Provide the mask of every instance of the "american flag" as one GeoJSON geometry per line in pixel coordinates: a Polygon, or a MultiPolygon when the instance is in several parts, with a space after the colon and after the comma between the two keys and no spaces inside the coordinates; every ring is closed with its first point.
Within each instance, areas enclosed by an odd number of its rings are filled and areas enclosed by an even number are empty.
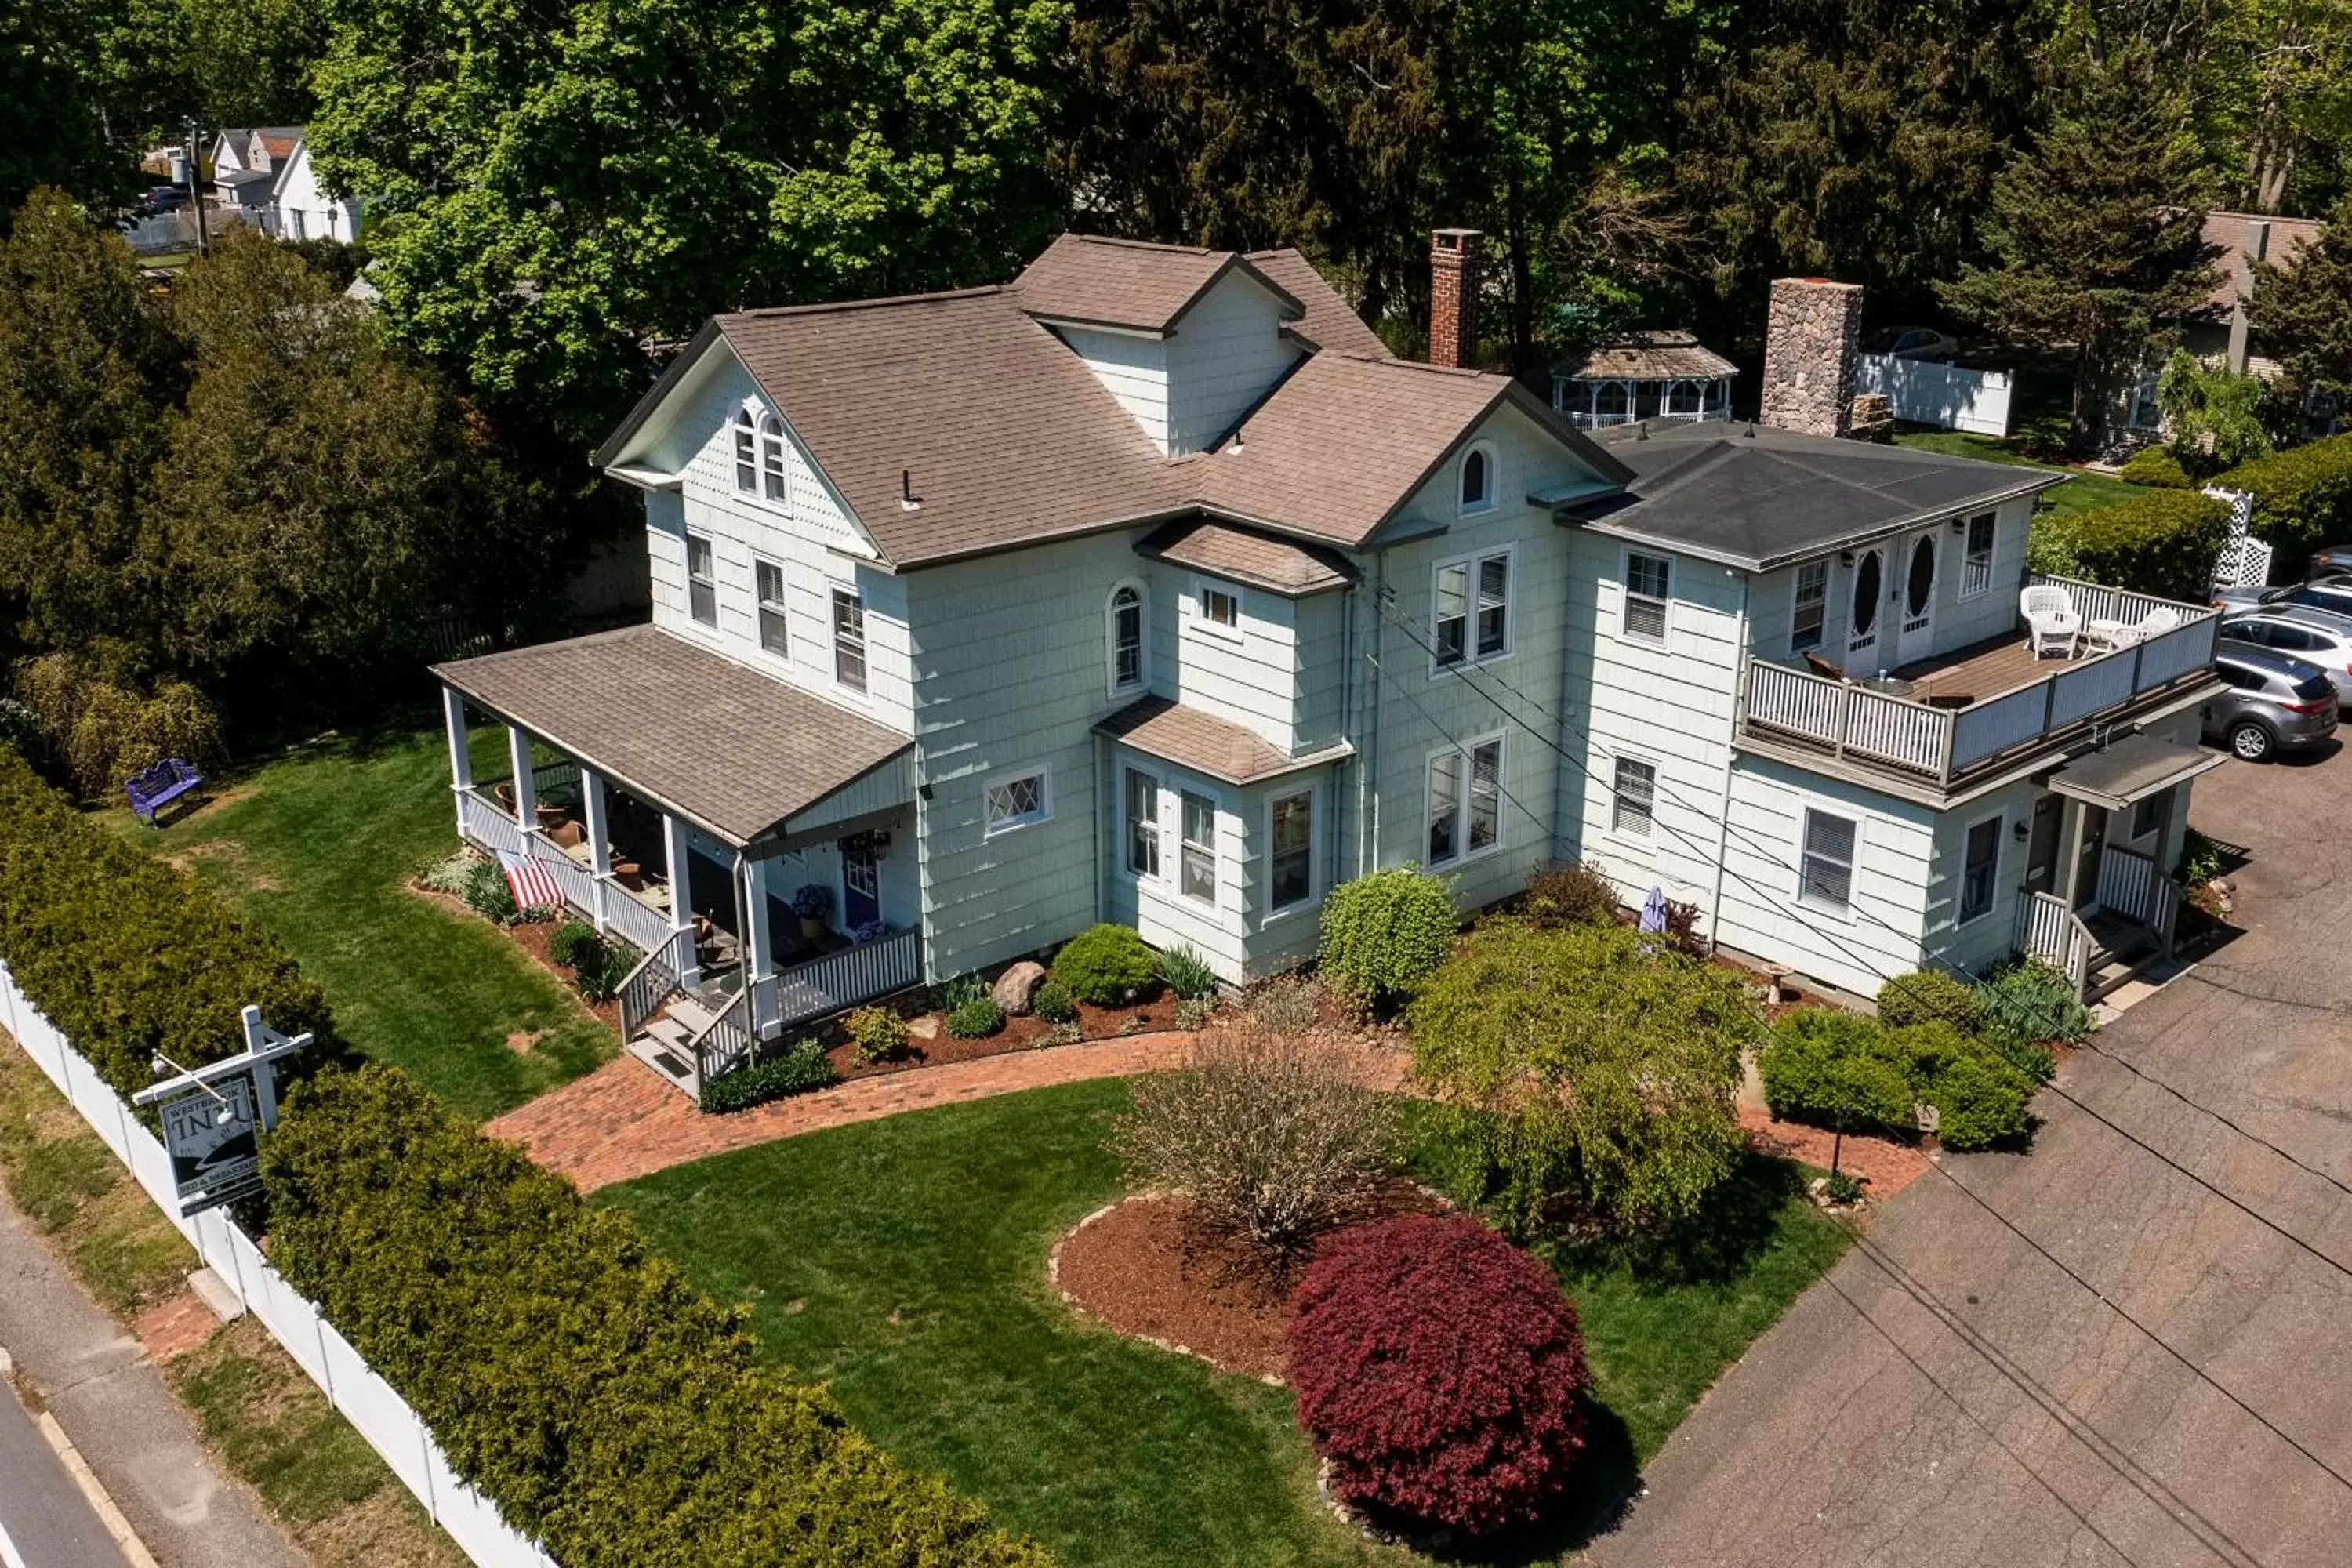
{"type": "Polygon", "coordinates": [[[561,889],[546,868],[535,859],[522,855],[501,851],[499,857],[518,909],[539,909],[560,911],[565,907],[565,900],[561,889]]]}

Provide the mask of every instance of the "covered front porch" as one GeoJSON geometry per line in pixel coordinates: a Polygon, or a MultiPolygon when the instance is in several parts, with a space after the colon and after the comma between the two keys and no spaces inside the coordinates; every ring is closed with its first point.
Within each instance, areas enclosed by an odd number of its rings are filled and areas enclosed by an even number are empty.
{"type": "Polygon", "coordinates": [[[464,841],[507,862],[542,869],[570,910],[641,955],[618,994],[625,1045],[690,1096],[788,1029],[919,983],[923,970],[913,859],[915,813],[910,743],[905,736],[646,626],[440,666],[457,829],[464,841]],[[471,738],[478,717],[505,731],[504,776],[477,778],[471,738]]]}
{"type": "Polygon", "coordinates": [[[2179,859],[2192,780],[2225,759],[2199,746],[2144,731],[2074,759],[2052,774],[2033,810],[2029,830],[2025,896],[2018,906],[2018,948],[2064,973],[2082,1001],[2096,1001],[2147,965],[2172,956],[2180,894],[2168,868],[2179,859]]]}

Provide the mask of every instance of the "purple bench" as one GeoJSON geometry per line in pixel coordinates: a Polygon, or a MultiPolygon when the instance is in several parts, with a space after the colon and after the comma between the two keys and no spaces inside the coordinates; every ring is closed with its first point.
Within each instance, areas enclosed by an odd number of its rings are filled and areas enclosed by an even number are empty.
{"type": "Polygon", "coordinates": [[[133,814],[151,826],[156,826],[156,813],[166,805],[199,788],[203,781],[192,764],[179,758],[165,759],[132,775],[126,783],[126,790],[133,814]]]}

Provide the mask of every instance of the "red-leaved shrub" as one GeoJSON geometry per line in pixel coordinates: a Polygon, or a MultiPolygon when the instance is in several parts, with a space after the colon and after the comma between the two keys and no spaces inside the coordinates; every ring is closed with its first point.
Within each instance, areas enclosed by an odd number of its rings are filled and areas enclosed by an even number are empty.
{"type": "Polygon", "coordinates": [[[1330,1465],[1332,1488],[1347,1500],[1480,1534],[1532,1519],[1561,1489],[1584,1443],[1582,1396],[1589,1381],[1577,1314],[1545,1266],[1472,1217],[1413,1215],[1361,1226],[1332,1237],[1299,1283],[1290,1331],[1291,1374],[1301,1422],[1330,1465]]]}

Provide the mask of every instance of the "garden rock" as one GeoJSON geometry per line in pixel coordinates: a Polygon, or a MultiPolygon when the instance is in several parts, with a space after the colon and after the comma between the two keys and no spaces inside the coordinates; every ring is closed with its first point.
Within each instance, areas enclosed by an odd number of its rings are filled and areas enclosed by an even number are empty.
{"type": "Polygon", "coordinates": [[[1023,960],[1008,967],[998,978],[992,988],[991,995],[1008,1016],[1025,1016],[1031,1012],[1035,991],[1048,976],[1044,965],[1034,961],[1023,960]]]}

